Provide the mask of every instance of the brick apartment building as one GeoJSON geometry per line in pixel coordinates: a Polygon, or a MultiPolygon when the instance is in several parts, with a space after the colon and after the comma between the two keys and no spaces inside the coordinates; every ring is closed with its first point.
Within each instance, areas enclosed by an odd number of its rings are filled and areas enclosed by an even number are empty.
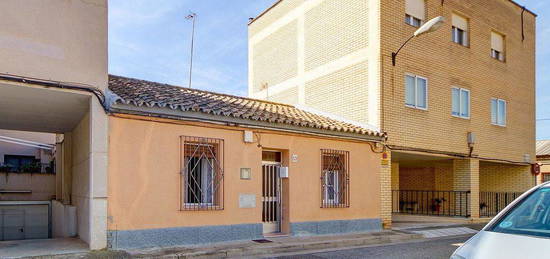
{"type": "Polygon", "coordinates": [[[529,170],[535,158],[535,34],[536,14],[509,0],[476,1],[472,0],[393,0],[375,1],[353,0],[280,0],[249,23],[249,97],[294,104],[305,109],[315,110],[387,133],[389,148],[382,162],[381,182],[383,219],[390,224],[392,212],[434,215],[463,216],[474,218],[493,215],[520,192],[536,183],[529,170]],[[424,23],[437,16],[445,17],[445,24],[436,31],[413,39],[400,52],[393,67],[392,54],[424,23]]]}

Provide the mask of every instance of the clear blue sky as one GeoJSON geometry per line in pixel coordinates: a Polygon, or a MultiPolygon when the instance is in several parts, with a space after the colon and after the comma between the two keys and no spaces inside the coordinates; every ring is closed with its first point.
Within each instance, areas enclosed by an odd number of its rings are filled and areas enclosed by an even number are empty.
{"type": "MultiPolygon", "coordinates": [[[[208,90],[245,96],[247,92],[247,23],[249,17],[254,17],[272,4],[275,0],[127,0],[109,0],[109,73],[114,74],[185,86],[188,81],[190,36],[191,32],[191,23],[184,18],[192,10],[198,14],[196,31],[193,87],[208,90]]],[[[532,0],[517,0],[539,15],[537,26],[538,37],[537,62],[537,118],[542,120],[537,120],[537,139],[550,139],[550,48],[541,48],[550,42],[550,1],[532,0]]]]}

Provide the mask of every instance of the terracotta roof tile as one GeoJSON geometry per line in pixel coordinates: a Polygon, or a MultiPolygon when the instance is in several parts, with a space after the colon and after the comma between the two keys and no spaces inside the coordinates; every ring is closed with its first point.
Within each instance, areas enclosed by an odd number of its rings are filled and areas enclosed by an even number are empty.
{"type": "Polygon", "coordinates": [[[550,154],[550,140],[540,140],[536,142],[536,155],[539,156],[549,156],[550,154]]]}
{"type": "Polygon", "coordinates": [[[284,124],[288,124],[296,126],[367,135],[381,137],[385,137],[385,134],[354,124],[330,118],[326,116],[303,110],[291,105],[217,93],[142,80],[112,75],[109,75],[109,89],[119,97],[114,102],[139,106],[169,108],[175,110],[200,112],[214,115],[284,124]]]}

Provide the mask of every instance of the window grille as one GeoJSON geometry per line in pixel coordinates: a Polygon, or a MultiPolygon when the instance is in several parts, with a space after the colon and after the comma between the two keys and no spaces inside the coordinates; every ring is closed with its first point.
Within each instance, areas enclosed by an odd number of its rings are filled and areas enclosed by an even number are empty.
{"type": "Polygon", "coordinates": [[[181,136],[182,156],[182,169],[181,174],[182,192],[181,190],[182,201],[181,210],[219,210],[223,209],[224,201],[224,195],[223,180],[224,176],[223,167],[223,139],[218,139],[197,137],[181,136]]]}
{"type": "Polygon", "coordinates": [[[345,208],[350,206],[349,199],[350,190],[349,189],[349,152],[345,151],[322,149],[321,152],[321,168],[322,166],[321,175],[321,208],[345,208]]]}

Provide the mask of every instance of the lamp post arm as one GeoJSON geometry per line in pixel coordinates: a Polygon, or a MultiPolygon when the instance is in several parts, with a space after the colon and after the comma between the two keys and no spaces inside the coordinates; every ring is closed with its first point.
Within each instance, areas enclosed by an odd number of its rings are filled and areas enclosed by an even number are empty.
{"type": "Polygon", "coordinates": [[[409,37],[400,47],[396,52],[392,52],[392,65],[395,66],[396,64],[396,58],[397,56],[401,50],[411,39],[415,37],[415,35],[413,35],[409,37]]]}

